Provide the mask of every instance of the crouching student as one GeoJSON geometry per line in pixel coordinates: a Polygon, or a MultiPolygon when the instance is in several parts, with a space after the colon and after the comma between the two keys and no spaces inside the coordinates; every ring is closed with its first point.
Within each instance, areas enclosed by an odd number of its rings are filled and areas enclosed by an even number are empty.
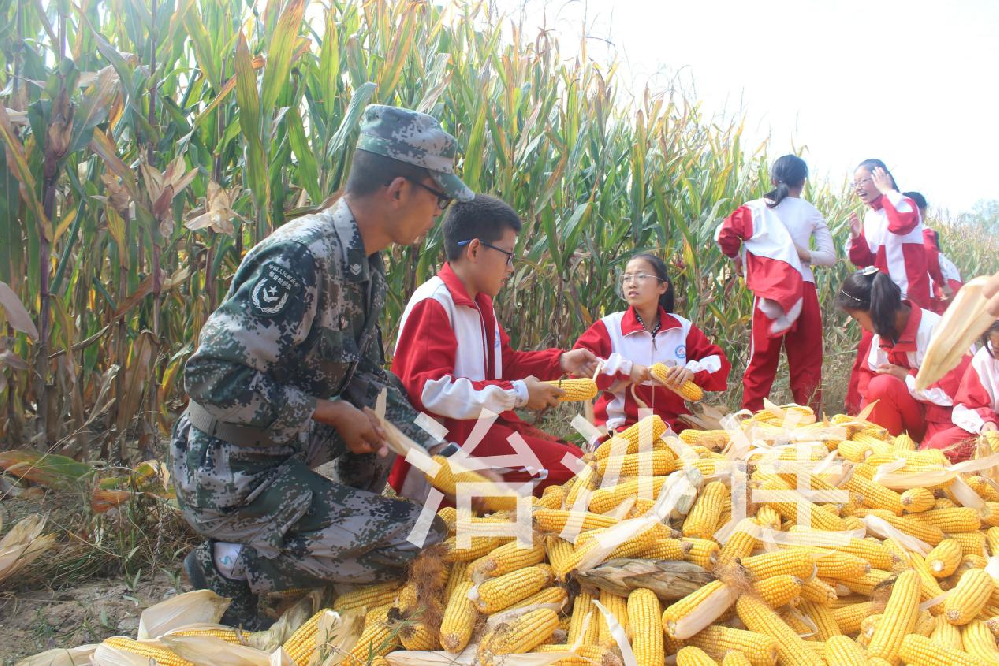
{"type": "Polygon", "coordinates": [[[945,451],[950,459],[955,462],[972,458],[975,452],[977,437],[982,433],[999,431],[999,333],[999,320],[984,333],[980,342],[981,346],[973,357],[962,378],[956,397],[956,402],[952,415],[953,427],[934,438],[930,445],[945,451]]]}
{"type": "MultiPolygon", "coordinates": [[[[447,261],[437,275],[418,287],[403,312],[392,370],[402,380],[412,404],[446,426],[448,440],[465,445],[484,409],[499,415],[472,451],[474,457],[514,456],[516,452],[509,438],[521,436],[535,457],[496,471],[503,480],[515,486],[532,481],[537,495],[548,485],[563,484],[575,475],[562,462],[566,455],[580,457],[581,450],[522,421],[513,411],[516,407],[537,410],[556,405],[562,390],[545,382],[569,373],[591,376],[598,361],[587,349],[567,352],[555,348],[530,352],[513,350],[494,310],[493,300],[513,272],[514,253],[522,222],[514,210],[500,199],[480,194],[471,201],[454,203],[443,224],[443,241],[447,261]]],[[[423,474],[412,472],[405,460],[397,459],[388,482],[400,495],[421,501],[430,489],[423,474]]]]}
{"type": "Polygon", "coordinates": [[[616,432],[637,422],[643,404],[657,414],[677,433],[687,428],[679,417],[690,412],[684,400],[676,391],[685,381],[692,381],[706,391],[724,391],[731,366],[723,351],[709,340],[697,326],[674,312],[674,290],[664,262],[654,255],[642,253],[630,259],[621,278],[620,288],[628,306],[626,310],[610,314],[593,324],[576,342],[575,348],[588,350],[606,361],[596,381],[602,392],[594,407],[594,415],[598,425],[604,425],[609,432],[616,432]],[[651,377],[648,368],[658,362],[671,368],[664,384],[651,377]]]}
{"type": "Polygon", "coordinates": [[[924,358],[935,328],[941,320],[940,316],[904,300],[899,286],[885,273],[871,267],[855,273],[845,280],[836,299],[836,304],[873,336],[870,351],[860,370],[858,385],[863,407],[876,402],[868,420],[885,428],[894,436],[906,433],[917,442],[923,442],[922,448],[935,447],[934,437],[950,428],[954,401],[961,378],[971,356],[965,356],[960,365],[926,390],[915,390],[915,378],[924,358]]]}

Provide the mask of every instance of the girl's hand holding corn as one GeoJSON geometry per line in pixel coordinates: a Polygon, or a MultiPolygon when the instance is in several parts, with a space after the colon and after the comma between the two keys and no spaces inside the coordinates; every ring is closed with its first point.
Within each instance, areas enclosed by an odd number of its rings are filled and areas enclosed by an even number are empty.
{"type": "Polygon", "coordinates": [[[693,381],[694,374],[689,370],[682,366],[676,366],[668,368],[665,377],[657,378],[662,384],[668,388],[673,389],[677,388],[687,381],[693,381]]]}

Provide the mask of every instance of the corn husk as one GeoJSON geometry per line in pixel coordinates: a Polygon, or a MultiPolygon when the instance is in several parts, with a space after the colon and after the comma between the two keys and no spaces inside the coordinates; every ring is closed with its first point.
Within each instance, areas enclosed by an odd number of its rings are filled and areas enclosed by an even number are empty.
{"type": "Polygon", "coordinates": [[[978,277],[964,285],[948,308],[934,331],[927,351],[915,380],[917,389],[924,390],[942,378],[948,372],[957,366],[962,358],[996,319],[987,312],[987,300],[984,294],[984,288],[988,278],[978,277]]]}
{"type": "Polygon", "coordinates": [[[138,640],[158,638],[171,631],[187,625],[198,624],[217,624],[231,602],[209,590],[199,590],[182,594],[155,605],[142,612],[137,635],[138,640]]]}
{"type": "Polygon", "coordinates": [[[51,547],[55,541],[55,535],[41,535],[47,518],[37,514],[32,514],[23,519],[13,526],[0,542],[0,584],[18,571],[29,565],[51,547]]]}
{"type": "Polygon", "coordinates": [[[251,647],[228,643],[219,638],[208,636],[166,636],[160,639],[161,643],[180,657],[189,661],[198,666],[269,666],[271,661],[271,654],[251,647]]]}
{"type": "Polygon", "coordinates": [[[92,655],[99,644],[91,644],[69,649],[62,648],[50,650],[27,658],[19,662],[14,666],[80,666],[90,664],[92,655]]]}

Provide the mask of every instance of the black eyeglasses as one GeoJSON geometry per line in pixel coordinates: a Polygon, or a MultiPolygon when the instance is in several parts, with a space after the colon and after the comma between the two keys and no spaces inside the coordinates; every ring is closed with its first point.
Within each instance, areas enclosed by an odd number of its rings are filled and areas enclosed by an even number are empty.
{"type": "MultiPolygon", "coordinates": [[[[484,246],[500,252],[506,255],[506,264],[512,267],[514,262],[514,252],[509,252],[501,248],[479,239],[480,244],[484,246]]],[[[464,246],[470,243],[472,239],[460,241],[456,244],[459,246],[464,246]]]]}
{"type": "MultiPolygon", "coordinates": [[[[452,201],[452,199],[442,192],[419,181],[413,179],[407,178],[408,181],[417,186],[422,188],[436,196],[438,200],[437,203],[438,209],[442,212],[448,208],[452,201]]],[[[390,181],[385,185],[390,185],[392,181],[390,181]]]]}

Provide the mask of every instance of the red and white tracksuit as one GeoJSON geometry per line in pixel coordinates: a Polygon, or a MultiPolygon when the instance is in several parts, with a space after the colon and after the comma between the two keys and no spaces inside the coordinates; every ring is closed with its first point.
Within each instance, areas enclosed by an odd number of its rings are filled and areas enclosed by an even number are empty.
{"type": "MultiPolygon", "coordinates": [[[[557,439],[522,421],[512,410],[527,403],[528,393],[523,379],[531,375],[543,380],[559,379],[561,349],[526,352],[513,350],[509,344],[509,337],[497,321],[491,297],[479,293],[473,301],[449,264],[445,264],[438,274],[417,288],[406,307],[400,323],[400,332],[391,369],[401,380],[413,405],[447,427],[447,440],[464,446],[484,409],[499,415],[471,454],[475,457],[513,456],[517,453],[508,438],[519,434],[535,456],[498,471],[504,480],[516,485],[535,480],[535,492],[539,494],[548,485],[563,484],[575,475],[561,463],[566,454],[578,457],[582,454],[579,448],[557,439]]],[[[402,496],[419,500],[426,498],[429,487],[423,473],[408,474],[410,465],[399,457],[390,475],[389,484],[402,496]]]]}
{"type": "Polygon", "coordinates": [[[601,375],[597,377],[598,386],[603,390],[594,407],[594,415],[598,425],[606,425],[608,431],[615,431],[638,422],[642,403],[658,415],[677,433],[687,428],[678,416],[689,413],[682,397],[652,380],[637,386],[629,384],[610,393],[607,389],[620,380],[625,381],[629,378],[633,363],[649,366],[659,362],[669,366],[682,365],[695,374],[692,381],[708,392],[725,390],[730,364],[723,351],[706,337],[703,332],[688,320],[659,308],[660,329],[654,338],[640,323],[632,306],[625,311],[611,314],[594,323],[577,341],[574,347],[588,349],[607,362],[601,375]]]}
{"type": "Polygon", "coordinates": [[[979,349],[974,355],[961,380],[952,414],[953,427],[939,434],[930,444],[935,448],[953,450],[953,454],[949,454],[953,462],[971,458],[975,450],[975,439],[982,431],[986,424],[999,425],[999,360],[995,356],[995,350],[989,342],[985,347],[979,349]]]}
{"type": "Polygon", "coordinates": [[[823,216],[811,203],[796,197],[787,197],[772,209],[762,200],[747,203],[729,216],[718,230],[717,239],[724,255],[735,258],[742,250],[747,271],[747,283],[755,292],[750,358],[743,380],[744,387],[742,406],[755,412],[763,409],[764,399],[769,396],[779,363],[781,348],[785,349],[788,359],[791,389],[796,403],[810,405],[817,414],[821,414],[821,395],[823,348],[823,323],[811,266],[833,266],[836,261],[834,243],[823,216]],[[787,331],[775,334],[772,330],[772,319],[765,310],[765,300],[774,285],[789,285],[786,291],[800,293],[801,301],[800,313],[787,331]],[[809,248],[813,237],[817,248],[810,251],[810,261],[800,262],[794,247],[809,248]],[[800,276],[800,292],[797,280],[789,281],[784,278],[795,270],[800,276]],[[771,277],[762,287],[758,286],[761,271],[771,277]]]}
{"type": "MultiPolygon", "coordinates": [[[[924,243],[923,228],[918,209],[913,201],[894,191],[877,198],[865,215],[862,234],[857,238],[848,240],[847,253],[851,262],[859,268],[874,266],[891,277],[900,288],[903,296],[921,308],[931,308],[927,255],[924,243]]],[[[852,373],[846,401],[847,412],[852,414],[858,411],[860,402],[859,381],[861,368],[871,349],[871,335],[865,331],[862,335],[852,373]]]]}
{"type": "Polygon", "coordinates": [[[928,270],[930,279],[931,311],[942,315],[949,305],[950,300],[946,299],[942,289],[944,285],[948,286],[952,293],[952,298],[963,285],[960,272],[947,256],[940,252],[937,240],[938,235],[936,231],[928,228],[924,228],[924,245],[926,250],[928,270]]]}
{"type": "Polygon", "coordinates": [[[935,437],[950,428],[955,399],[962,375],[970,360],[970,356],[966,356],[960,365],[926,390],[915,390],[915,378],[924,358],[934,330],[940,321],[940,316],[904,301],[911,309],[907,324],[896,343],[877,335],[873,336],[870,352],[860,372],[859,387],[863,407],[877,401],[867,420],[884,427],[894,436],[906,431],[916,442],[923,442],[923,448],[935,448],[935,437]],[[909,370],[904,381],[890,374],[877,374],[877,367],[890,364],[909,370]]]}

